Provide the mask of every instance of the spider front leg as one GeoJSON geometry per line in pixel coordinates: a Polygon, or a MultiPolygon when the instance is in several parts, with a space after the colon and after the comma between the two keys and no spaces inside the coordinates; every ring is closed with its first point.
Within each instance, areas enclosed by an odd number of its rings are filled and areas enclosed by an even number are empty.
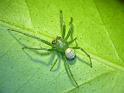
{"type": "Polygon", "coordinates": [[[53,45],[49,42],[38,37],[34,36],[33,35],[22,32],[16,30],[10,29],[7,30],[11,31],[22,34],[23,35],[37,40],[47,45],[51,46],[53,45]]]}
{"type": "MultiPolygon", "coordinates": [[[[21,49],[25,49],[36,50],[43,50],[48,51],[48,52],[53,50],[53,49],[41,48],[34,48],[26,46],[25,46],[21,49]]],[[[51,72],[53,68],[54,67],[58,60],[57,58],[51,67],[50,70],[51,72]]],[[[34,52],[37,53],[39,54],[39,52],[34,52]]]]}
{"type": "Polygon", "coordinates": [[[69,45],[73,43],[74,41],[75,43],[77,48],[78,45],[76,39],[77,41],[77,37],[76,37],[67,43],[69,44],[69,45]]]}
{"type": "Polygon", "coordinates": [[[69,36],[70,37],[72,41],[73,39],[73,35],[74,29],[73,22],[73,18],[71,16],[70,20],[70,24],[69,22],[70,27],[68,32],[65,38],[65,40],[68,40],[69,36]]]}
{"type": "Polygon", "coordinates": [[[48,51],[52,51],[54,49],[50,49],[39,47],[41,48],[37,48],[25,46],[23,47],[22,48],[22,49],[26,49],[37,50],[43,50],[48,51]]]}
{"type": "Polygon", "coordinates": [[[66,37],[65,36],[66,31],[66,27],[65,23],[63,19],[63,14],[61,9],[60,11],[60,27],[62,35],[62,38],[66,37]]]}
{"type": "Polygon", "coordinates": [[[79,49],[86,54],[90,61],[90,66],[92,69],[92,63],[90,55],[82,48],[80,47],[71,47],[74,49],[79,49]]]}
{"type": "Polygon", "coordinates": [[[74,38],[73,35],[74,31],[73,18],[71,16],[70,20],[70,24],[69,22],[70,27],[68,32],[65,38],[65,40],[68,40],[69,36],[71,40],[70,39],[69,44],[75,42],[76,46],[78,46],[77,41],[76,42],[77,37],[74,38]]]}

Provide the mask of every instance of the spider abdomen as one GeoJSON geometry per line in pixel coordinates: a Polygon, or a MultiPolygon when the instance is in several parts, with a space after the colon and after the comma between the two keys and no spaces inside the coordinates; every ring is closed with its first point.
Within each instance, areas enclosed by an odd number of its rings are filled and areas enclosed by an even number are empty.
{"type": "Polygon", "coordinates": [[[72,60],[76,57],[74,49],[70,48],[67,48],[65,51],[65,55],[68,60],[72,60]]]}

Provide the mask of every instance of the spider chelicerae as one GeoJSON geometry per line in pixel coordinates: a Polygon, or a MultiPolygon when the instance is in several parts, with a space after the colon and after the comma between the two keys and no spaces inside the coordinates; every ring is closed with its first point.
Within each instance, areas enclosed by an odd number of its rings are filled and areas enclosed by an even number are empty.
{"type": "MultiPolygon", "coordinates": [[[[79,47],[76,41],[77,38],[75,37],[74,39],[73,34],[74,29],[73,23],[73,19],[71,16],[69,24],[70,28],[69,26],[69,30],[70,31],[66,32],[66,27],[65,23],[63,19],[63,14],[61,9],[60,11],[60,22],[61,36],[57,36],[54,40],[51,41],[53,42],[50,42],[46,40],[40,38],[27,33],[22,32],[15,30],[11,29],[7,29],[10,31],[16,32],[24,35],[28,37],[30,37],[39,41],[51,47],[52,48],[47,49],[49,48],[44,48],[42,47],[38,48],[26,46],[25,45],[22,49],[38,50],[44,50],[49,52],[56,51],[57,53],[57,54],[61,55],[61,56],[64,61],[65,70],[66,70],[68,76],[72,81],[74,85],[74,86],[78,87],[78,84],[75,79],[72,73],[68,62],[66,61],[72,61],[76,58],[75,49],[82,50],[80,51],[84,52],[89,59],[90,63],[91,68],[92,67],[92,63],[90,55],[86,52],[83,48],[79,47]],[[69,46],[73,43],[75,42],[76,45],[73,47],[69,46]]],[[[52,65],[50,69],[51,72],[52,70],[57,62],[58,62],[57,59],[56,59],[52,65]]]]}

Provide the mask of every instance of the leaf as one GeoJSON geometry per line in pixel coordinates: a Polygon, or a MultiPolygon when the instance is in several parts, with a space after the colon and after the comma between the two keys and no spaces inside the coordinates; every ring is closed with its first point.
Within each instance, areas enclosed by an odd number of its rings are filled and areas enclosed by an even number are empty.
{"type": "Polygon", "coordinates": [[[124,76],[124,52],[123,54],[124,46],[123,41],[124,39],[123,34],[124,26],[124,18],[123,20],[124,12],[124,7],[122,2],[118,0],[73,0],[58,0],[60,1],[54,0],[55,1],[49,0],[5,0],[1,0],[0,7],[0,93],[42,93],[40,92],[49,93],[65,93],[63,92],[70,93],[108,93],[124,93],[124,84],[123,80],[124,76]],[[58,35],[60,35],[59,12],[61,8],[64,14],[64,18],[68,29],[68,24],[71,16],[74,20],[74,36],[78,38],[77,40],[78,44],[82,47],[91,55],[93,64],[93,68],[91,68],[86,64],[82,60],[82,59],[88,61],[86,57],[79,51],[76,51],[77,56],[80,56],[81,60],[76,60],[75,64],[71,65],[71,69],[75,78],[79,85],[79,88],[75,88],[68,77],[65,71],[63,61],[58,62],[59,66],[55,71],[51,72],[50,69],[51,66],[47,63],[51,63],[54,61],[53,54],[46,56],[40,56],[35,54],[30,51],[25,51],[27,52],[22,51],[22,47],[21,43],[32,46],[32,47],[37,46],[43,46],[48,47],[37,41],[19,34],[15,33],[11,33],[7,31],[8,28],[15,29],[37,36],[46,40],[51,41],[58,35]],[[25,54],[29,52],[29,55],[25,54]]]}

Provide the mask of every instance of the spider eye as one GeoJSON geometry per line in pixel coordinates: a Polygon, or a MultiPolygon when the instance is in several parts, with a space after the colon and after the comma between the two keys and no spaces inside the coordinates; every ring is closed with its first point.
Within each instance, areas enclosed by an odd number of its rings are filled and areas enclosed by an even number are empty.
{"type": "Polygon", "coordinates": [[[67,48],[65,51],[65,55],[68,60],[73,60],[75,57],[76,56],[75,53],[74,49],[70,48],[67,48]]]}
{"type": "Polygon", "coordinates": [[[56,40],[54,40],[53,39],[52,44],[56,44],[56,40]]]}
{"type": "Polygon", "coordinates": [[[61,37],[59,36],[57,36],[57,39],[61,39],[61,37]]]}

